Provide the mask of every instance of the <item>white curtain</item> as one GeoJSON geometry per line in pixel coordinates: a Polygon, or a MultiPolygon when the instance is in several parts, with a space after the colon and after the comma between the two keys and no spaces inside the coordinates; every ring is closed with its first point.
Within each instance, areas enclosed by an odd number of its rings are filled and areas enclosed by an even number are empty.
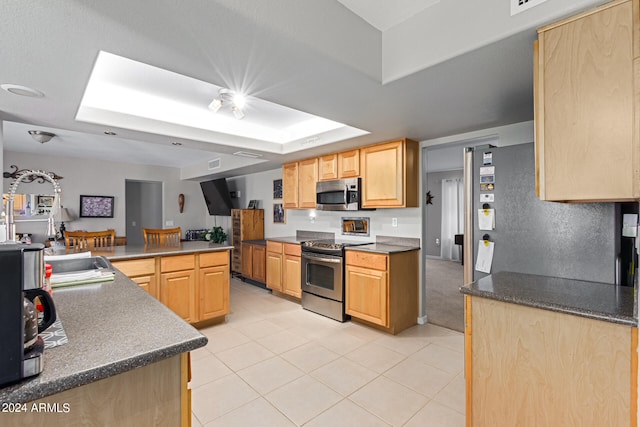
{"type": "Polygon", "coordinates": [[[451,260],[461,260],[460,246],[454,244],[454,235],[463,233],[463,183],[461,179],[446,179],[442,181],[442,210],[441,233],[441,258],[451,260]]]}

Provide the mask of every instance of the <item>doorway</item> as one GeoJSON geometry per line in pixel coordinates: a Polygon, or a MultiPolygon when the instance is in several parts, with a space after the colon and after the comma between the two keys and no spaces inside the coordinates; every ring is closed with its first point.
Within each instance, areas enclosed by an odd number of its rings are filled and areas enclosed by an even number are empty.
{"type": "Polygon", "coordinates": [[[142,233],[142,228],[162,228],[163,202],[163,183],[155,181],[147,181],[125,180],[125,209],[127,245],[143,245],[144,241],[142,233]]]}

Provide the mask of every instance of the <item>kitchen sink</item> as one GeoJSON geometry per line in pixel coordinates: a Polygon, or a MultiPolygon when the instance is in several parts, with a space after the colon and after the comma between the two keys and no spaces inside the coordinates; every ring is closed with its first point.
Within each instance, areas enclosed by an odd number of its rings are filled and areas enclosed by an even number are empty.
{"type": "Polygon", "coordinates": [[[51,260],[46,262],[52,265],[53,271],[54,274],[63,273],[79,272],[91,270],[105,270],[116,271],[108,259],[102,256],[94,256],[96,257],[79,258],[75,258],[63,260],[51,260]]]}
{"type": "Polygon", "coordinates": [[[46,262],[52,265],[53,273],[51,276],[51,287],[71,286],[109,281],[113,281],[115,277],[115,269],[107,258],[100,256],[95,257],[77,258],[58,260],[50,260],[46,262]]]}

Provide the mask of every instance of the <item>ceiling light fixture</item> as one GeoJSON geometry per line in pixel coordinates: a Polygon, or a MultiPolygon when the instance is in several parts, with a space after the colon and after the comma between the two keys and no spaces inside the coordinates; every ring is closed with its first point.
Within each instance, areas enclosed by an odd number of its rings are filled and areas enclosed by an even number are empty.
{"type": "Polygon", "coordinates": [[[115,132],[111,131],[104,131],[103,133],[106,135],[110,136],[114,136],[117,135],[115,132]]]}
{"type": "Polygon", "coordinates": [[[54,137],[57,136],[53,133],[44,131],[36,130],[30,130],[28,132],[34,140],[42,144],[43,144],[49,141],[54,137]]]}
{"type": "Polygon", "coordinates": [[[180,142],[172,142],[172,145],[177,146],[181,146],[184,145],[180,142]]]}
{"type": "Polygon", "coordinates": [[[28,87],[20,85],[10,84],[1,84],[0,87],[4,90],[13,94],[21,96],[34,97],[44,97],[44,93],[38,90],[28,87]]]}
{"type": "Polygon", "coordinates": [[[239,120],[245,117],[243,109],[246,105],[246,98],[241,94],[235,92],[229,89],[221,88],[218,93],[218,97],[213,99],[208,108],[216,114],[224,105],[231,105],[231,110],[235,118],[239,120]]]}

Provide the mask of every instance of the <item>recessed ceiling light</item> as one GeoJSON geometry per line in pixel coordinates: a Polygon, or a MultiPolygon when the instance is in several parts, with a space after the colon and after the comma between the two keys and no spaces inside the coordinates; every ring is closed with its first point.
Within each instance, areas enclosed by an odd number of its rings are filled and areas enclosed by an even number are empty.
{"type": "Polygon", "coordinates": [[[104,131],[104,133],[105,135],[114,136],[116,135],[116,133],[112,131],[104,131]]]}
{"type": "Polygon", "coordinates": [[[1,88],[13,94],[21,96],[34,97],[44,97],[44,93],[38,90],[24,86],[20,85],[10,84],[2,84],[0,87],[1,88]]]}
{"type": "Polygon", "coordinates": [[[181,146],[184,145],[180,142],[172,142],[172,145],[177,146],[181,146]]]}

